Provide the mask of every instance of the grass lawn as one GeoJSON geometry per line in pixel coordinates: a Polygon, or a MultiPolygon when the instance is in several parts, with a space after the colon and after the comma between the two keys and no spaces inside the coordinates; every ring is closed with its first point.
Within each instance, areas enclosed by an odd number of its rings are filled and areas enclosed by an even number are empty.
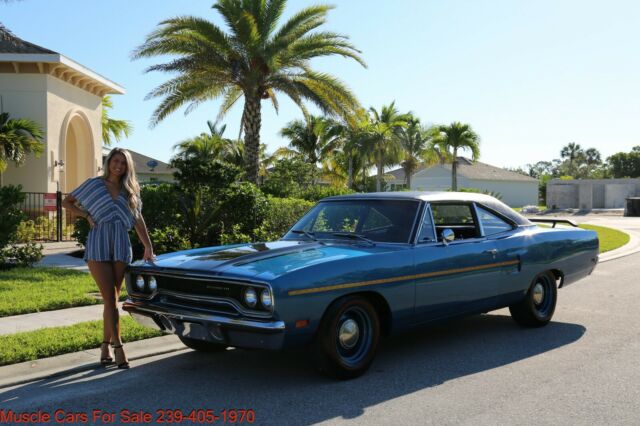
{"type": "MultiPolygon", "coordinates": [[[[628,243],[630,238],[628,234],[618,230],[606,227],[586,224],[580,224],[579,227],[583,229],[594,230],[597,234],[599,239],[600,249],[600,253],[604,253],[618,248],[628,243]]],[[[551,225],[536,223],[537,226],[550,228],[551,225]]]]}
{"type": "Polygon", "coordinates": [[[596,231],[600,242],[600,253],[604,253],[620,247],[628,243],[630,238],[628,234],[618,230],[606,227],[584,224],[580,224],[580,228],[596,231]]]}
{"type": "MultiPolygon", "coordinates": [[[[101,303],[101,301],[87,294],[98,292],[97,286],[89,274],[82,272],[59,268],[16,268],[0,272],[0,317],[28,313],[60,309],[101,303]]],[[[125,296],[126,291],[123,286],[121,298],[125,296]]]]}
{"type": "MultiPolygon", "coordinates": [[[[99,347],[102,341],[102,320],[76,324],[71,326],[49,328],[9,335],[0,336],[0,366],[49,357],[99,347]]],[[[128,316],[122,316],[121,321],[121,329],[123,342],[129,342],[163,335],[159,331],[141,326],[128,316]]]]}

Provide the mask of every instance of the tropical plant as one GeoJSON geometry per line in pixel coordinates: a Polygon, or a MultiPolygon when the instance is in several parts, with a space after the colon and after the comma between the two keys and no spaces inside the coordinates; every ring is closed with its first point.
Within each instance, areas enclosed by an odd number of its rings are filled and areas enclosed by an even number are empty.
{"type": "Polygon", "coordinates": [[[43,143],[42,145],[43,133],[41,127],[35,122],[31,120],[23,118],[17,119],[11,119],[9,113],[0,113],[0,174],[6,170],[9,162],[12,162],[19,166],[25,163],[28,154],[34,154],[37,158],[43,151],[43,143]]]}
{"type": "Polygon", "coordinates": [[[282,147],[275,152],[275,156],[285,157],[300,156],[306,161],[313,166],[312,177],[312,184],[316,184],[317,164],[328,156],[336,148],[336,141],[328,132],[328,124],[327,120],[321,117],[311,115],[307,115],[304,120],[295,120],[290,122],[281,130],[280,135],[290,140],[289,147],[282,147]]]}
{"type": "Polygon", "coordinates": [[[449,125],[441,125],[437,127],[437,133],[434,137],[432,142],[434,146],[442,151],[447,153],[446,157],[452,164],[452,190],[457,192],[457,158],[459,150],[467,150],[471,151],[473,161],[478,160],[480,153],[479,147],[480,143],[480,138],[473,130],[469,124],[465,124],[458,122],[453,122],[449,125]]]}
{"type": "Polygon", "coordinates": [[[110,96],[104,96],[102,99],[102,113],[101,117],[102,133],[102,138],[104,146],[110,146],[114,139],[117,143],[124,137],[129,137],[133,130],[133,128],[129,121],[114,119],[109,116],[109,112],[113,107],[113,102],[110,96]]]}
{"type": "Polygon", "coordinates": [[[409,190],[411,187],[411,178],[421,164],[428,166],[436,163],[442,161],[443,155],[439,147],[430,142],[436,134],[433,128],[428,128],[421,125],[418,118],[410,118],[407,122],[407,126],[399,129],[398,134],[398,139],[402,148],[401,156],[402,160],[400,164],[405,173],[405,181],[409,190]]]}
{"type": "Polygon", "coordinates": [[[305,100],[313,103],[325,114],[345,116],[359,105],[354,95],[342,82],[329,74],[315,71],[310,66],[309,61],[314,58],[338,55],[355,60],[365,66],[356,48],[347,41],[347,37],[333,32],[314,32],[325,22],[330,6],[321,5],[308,7],[294,14],[283,25],[278,26],[287,0],[218,0],[213,7],[223,18],[228,28],[227,33],[213,23],[198,17],[188,16],[172,18],[162,22],[133,53],[133,58],[154,57],[160,55],[176,55],[177,59],[149,67],[146,71],[163,71],[177,75],[150,92],[147,98],[162,97],[162,101],[153,113],[151,124],[155,125],[177,109],[187,104],[186,114],[204,101],[223,98],[218,117],[222,117],[243,96],[244,100],[241,128],[244,132],[246,176],[250,182],[258,182],[262,100],[270,99],[277,112],[278,108],[277,92],[285,94],[306,113],[305,100]]]}
{"type": "Polygon", "coordinates": [[[562,159],[568,159],[568,173],[573,176],[576,172],[574,165],[575,161],[582,156],[584,156],[584,152],[580,145],[572,142],[562,148],[560,154],[562,159]]]}
{"type": "Polygon", "coordinates": [[[354,184],[359,171],[363,171],[365,177],[368,161],[370,156],[367,132],[370,124],[369,117],[365,109],[359,109],[347,120],[339,120],[330,118],[326,120],[327,125],[326,130],[328,137],[332,142],[334,148],[331,154],[323,159],[323,174],[326,179],[337,184],[344,184],[345,180],[348,189],[354,189],[354,184]]]}
{"type": "Polygon", "coordinates": [[[383,106],[379,112],[373,107],[369,108],[370,118],[370,124],[367,130],[367,137],[370,149],[374,156],[377,169],[376,187],[376,191],[382,191],[381,185],[385,166],[397,164],[401,157],[402,146],[400,144],[398,134],[400,129],[407,126],[407,122],[411,119],[411,114],[400,114],[395,106],[395,101],[387,106],[383,106]]]}

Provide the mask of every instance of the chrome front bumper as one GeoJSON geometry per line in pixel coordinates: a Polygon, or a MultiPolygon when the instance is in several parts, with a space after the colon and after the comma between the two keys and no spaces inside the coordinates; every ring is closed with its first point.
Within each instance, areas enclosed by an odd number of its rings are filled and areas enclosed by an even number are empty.
{"type": "Polygon", "coordinates": [[[280,349],[283,343],[285,334],[285,325],[283,321],[275,321],[267,322],[244,319],[239,319],[184,310],[168,309],[158,305],[127,299],[122,306],[123,310],[130,313],[135,320],[142,325],[191,339],[207,341],[236,347],[245,348],[280,349]]]}

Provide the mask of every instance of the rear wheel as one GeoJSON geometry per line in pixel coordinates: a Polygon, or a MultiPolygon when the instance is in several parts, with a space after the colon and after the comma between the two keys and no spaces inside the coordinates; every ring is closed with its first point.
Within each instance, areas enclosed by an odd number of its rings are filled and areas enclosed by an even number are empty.
{"type": "Polygon", "coordinates": [[[193,339],[185,337],[178,336],[182,343],[188,347],[197,351],[204,352],[220,352],[226,350],[228,346],[223,344],[193,339]]]}
{"type": "Polygon", "coordinates": [[[316,367],[324,374],[341,379],[349,379],[357,377],[364,373],[370,366],[376,354],[380,333],[380,326],[378,314],[372,304],[365,298],[357,296],[350,296],[334,302],[328,309],[320,325],[316,339],[314,353],[316,367]]]}
{"type": "Polygon", "coordinates": [[[512,317],[518,324],[531,327],[538,327],[546,325],[551,319],[554,313],[557,299],[557,290],[555,277],[551,272],[547,271],[537,276],[533,281],[524,299],[520,302],[509,307],[512,317]]]}

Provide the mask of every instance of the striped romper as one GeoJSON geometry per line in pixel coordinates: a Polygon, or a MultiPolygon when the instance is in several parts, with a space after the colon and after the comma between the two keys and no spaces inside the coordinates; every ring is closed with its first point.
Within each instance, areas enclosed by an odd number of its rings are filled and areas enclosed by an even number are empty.
{"type": "Polygon", "coordinates": [[[132,250],[128,232],[135,224],[135,219],[128,205],[128,200],[125,192],[121,191],[116,199],[112,198],[105,181],[100,177],[95,177],[87,180],[70,194],[79,201],[83,208],[89,212],[96,225],[89,231],[85,251],[84,260],[103,261],[121,261],[129,264],[132,259],[132,250]]]}

